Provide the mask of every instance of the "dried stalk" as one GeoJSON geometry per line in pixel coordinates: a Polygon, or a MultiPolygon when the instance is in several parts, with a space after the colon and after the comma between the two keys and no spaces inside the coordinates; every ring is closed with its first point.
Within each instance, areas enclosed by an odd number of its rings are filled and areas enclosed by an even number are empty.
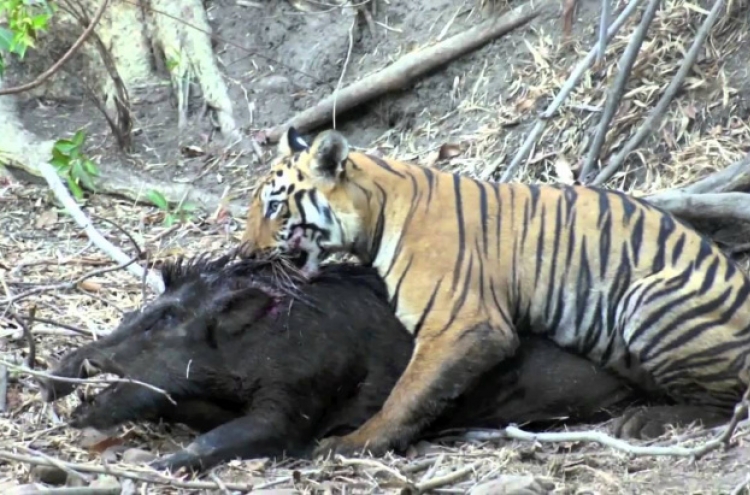
{"type": "Polygon", "coordinates": [[[607,165],[592,182],[593,185],[600,185],[609,180],[622,165],[629,154],[639,146],[642,142],[658,125],[670,104],[696,60],[699,52],[713,25],[724,6],[724,0],[716,0],[712,9],[700,28],[682,64],[661,98],[646,120],[637,131],[635,135],[625,144],[618,154],[613,157],[607,165]]]}
{"type": "MultiPolygon", "coordinates": [[[[534,127],[527,137],[502,176],[499,182],[508,182],[512,179],[521,163],[528,155],[531,149],[545,128],[548,120],[553,116],[578,83],[585,72],[593,63],[599,48],[596,46],[591,49],[587,55],[575,68],[553,101],[539,117],[534,127]]],[[[625,22],[635,11],[642,0],[631,0],[610,27],[607,33],[607,39],[611,40],[625,22]]],[[[489,170],[496,170],[504,158],[500,158],[489,166],[489,170]]]]}
{"type": "Polygon", "coordinates": [[[582,183],[588,183],[591,172],[603,145],[612,120],[619,106],[631,73],[632,67],[639,53],[646,34],[652,22],[661,0],[650,0],[644,12],[640,23],[630,40],[618,63],[619,71],[615,80],[609,92],[598,126],[594,139],[579,177],[582,183]]]}

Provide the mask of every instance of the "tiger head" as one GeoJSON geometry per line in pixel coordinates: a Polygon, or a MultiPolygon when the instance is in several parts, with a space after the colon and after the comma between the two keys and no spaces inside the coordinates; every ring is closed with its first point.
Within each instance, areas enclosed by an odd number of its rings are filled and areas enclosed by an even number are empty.
{"type": "Polygon", "coordinates": [[[357,255],[356,243],[360,242],[368,206],[368,199],[363,188],[354,186],[351,175],[358,167],[352,167],[347,140],[337,131],[327,131],[318,135],[310,146],[293,128],[289,128],[280,141],[278,148],[278,156],[272,164],[268,173],[260,179],[251,199],[243,241],[257,249],[276,251],[285,254],[298,254],[305,259],[303,271],[308,274],[314,273],[325,255],[334,252],[350,252],[357,255]]]}

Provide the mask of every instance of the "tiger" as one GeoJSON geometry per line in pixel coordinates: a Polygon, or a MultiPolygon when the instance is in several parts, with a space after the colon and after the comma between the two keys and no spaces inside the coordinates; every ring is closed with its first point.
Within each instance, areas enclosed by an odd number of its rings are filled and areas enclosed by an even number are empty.
{"type": "Polygon", "coordinates": [[[374,267],[386,283],[392,309],[416,340],[411,360],[379,412],[349,435],[323,439],[315,455],[371,453],[379,456],[390,450],[402,451],[451,402],[493,367],[514,354],[521,331],[539,333],[645,390],[663,394],[672,401],[668,405],[631,411],[628,420],[663,434],[667,425],[696,420],[706,425],[726,421],[747,387],[747,361],[750,350],[750,279],[731,258],[688,224],[647,201],[619,191],[581,185],[497,183],[352,150],[345,136],[336,130],[324,130],[309,143],[291,126],[282,137],[268,173],[259,178],[250,199],[242,241],[259,248],[304,256],[304,273],[313,274],[329,254],[344,253],[374,267]]]}

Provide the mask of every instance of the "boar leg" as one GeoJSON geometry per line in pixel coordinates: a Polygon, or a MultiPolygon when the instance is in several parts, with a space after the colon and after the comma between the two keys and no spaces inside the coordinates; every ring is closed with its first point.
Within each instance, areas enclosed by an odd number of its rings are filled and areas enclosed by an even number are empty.
{"type": "Polygon", "coordinates": [[[227,407],[223,407],[206,399],[188,399],[186,400],[177,400],[177,405],[169,404],[167,408],[159,413],[159,418],[166,423],[181,423],[201,433],[205,433],[242,416],[242,414],[239,410],[227,407]]]}
{"type": "Polygon", "coordinates": [[[286,454],[291,456],[303,450],[305,442],[299,434],[300,428],[285,420],[280,420],[279,413],[274,411],[272,415],[255,413],[236,419],[200,436],[182,450],[152,462],[151,467],[160,470],[166,469],[175,470],[182,468],[197,470],[204,470],[223,462],[238,458],[247,459],[262,457],[276,457],[286,454]]]}

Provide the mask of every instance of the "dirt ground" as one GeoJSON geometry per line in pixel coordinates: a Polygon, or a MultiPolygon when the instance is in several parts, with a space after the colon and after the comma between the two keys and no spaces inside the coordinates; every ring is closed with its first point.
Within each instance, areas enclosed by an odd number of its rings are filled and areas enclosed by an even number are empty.
{"type": "MultiPolygon", "coordinates": [[[[534,122],[567,78],[571,68],[593,46],[600,1],[579,0],[571,39],[563,40],[561,18],[547,15],[424,78],[398,94],[391,94],[337,119],[337,126],[355,145],[484,178],[497,178],[534,122]],[[458,144],[460,155],[438,162],[437,149],[444,143],[458,144]]],[[[380,2],[373,35],[365,25],[354,24],[353,12],[320,5],[320,12],[299,12],[287,1],[247,2],[216,0],[206,3],[216,40],[215,50],[246,138],[284,121],[333,92],[348,57],[344,85],[382,68],[403,54],[475,24],[492,13],[479,8],[480,1],[421,0],[380,2]]],[[[269,491],[290,488],[307,493],[399,493],[398,479],[387,467],[412,480],[442,476],[459,467],[475,464],[471,472],[437,489],[434,493],[460,493],[502,474],[529,473],[549,479],[559,494],[735,494],[749,472],[750,446],[744,444],[742,429],[735,448],[695,461],[672,457],[631,457],[606,448],[581,443],[533,444],[526,442],[452,442],[442,445],[421,444],[406,457],[393,456],[372,464],[342,466],[288,461],[278,464],[260,461],[235,462],[214,471],[222,480],[268,486],[269,491]]],[[[750,42],[747,27],[750,9],[739,9],[722,19],[659,130],[632,155],[610,184],[642,194],[680,185],[735,161],[750,149],[750,42]]],[[[229,150],[213,140],[212,127],[196,102],[189,128],[177,131],[177,113],[167,88],[152,87],[133,91],[136,153],[127,157],[119,153],[102,117],[86,99],[59,101],[18,97],[19,112],[27,128],[50,139],[84,126],[91,137],[89,151],[105,173],[151,176],[163,181],[188,182],[201,189],[230,197],[240,208],[262,163],[243,147],[229,150]],[[202,148],[201,153],[190,153],[186,146],[202,148]]],[[[4,290],[18,294],[30,288],[74,278],[106,260],[41,187],[10,178],[0,188],[0,281],[4,290]]],[[[674,0],[663,2],[604,147],[603,156],[610,156],[633,134],[674,75],[709,4],[674,0]]],[[[44,369],[66,350],[116,326],[120,312],[138,306],[141,296],[138,281],[121,272],[95,278],[96,290],[52,290],[26,300],[17,310],[26,311],[36,304],[39,316],[85,329],[90,335],[85,336],[41,322],[34,327],[38,368],[44,369]]],[[[605,65],[589,73],[549,125],[517,180],[557,181],[580,165],[621,54],[638,18],[629,21],[610,45],[605,65]]],[[[21,444],[61,459],[94,465],[105,455],[86,446],[86,437],[63,426],[77,399],[71,397],[51,407],[42,403],[32,378],[11,374],[7,412],[0,414],[0,452],[21,444]]],[[[237,241],[244,219],[202,215],[174,228],[164,227],[156,208],[133,205],[133,201],[97,195],[90,197],[85,210],[120,222],[153,257],[221,250],[237,241]]],[[[116,461],[124,448],[169,449],[190,437],[184,430],[138,425],[122,429],[107,457],[116,461]]],[[[0,318],[0,356],[17,361],[29,352],[18,328],[0,318]]],[[[0,491],[33,480],[30,464],[0,463],[0,491]]],[[[130,252],[127,238],[105,223],[96,222],[109,239],[130,252]]],[[[137,493],[175,493],[179,490],[152,484],[137,493]]],[[[520,0],[491,2],[499,13],[520,4],[520,0]]],[[[626,2],[617,1],[612,8],[616,14],[626,2]]]]}

